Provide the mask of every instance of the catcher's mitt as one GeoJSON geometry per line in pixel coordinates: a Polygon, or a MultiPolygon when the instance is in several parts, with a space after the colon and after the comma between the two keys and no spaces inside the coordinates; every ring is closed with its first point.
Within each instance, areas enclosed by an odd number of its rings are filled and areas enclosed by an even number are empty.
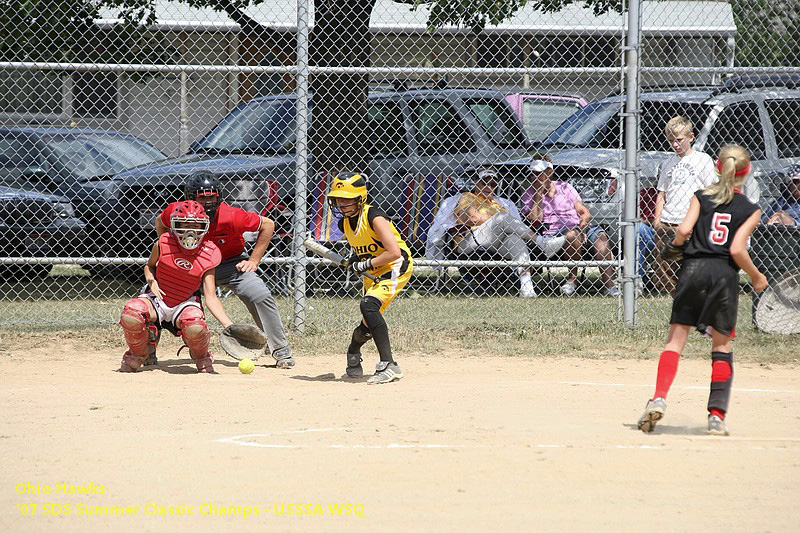
{"type": "Polygon", "coordinates": [[[679,246],[674,245],[670,242],[666,243],[661,251],[661,257],[666,261],[681,261],[683,258],[683,254],[686,244],[679,246]]]}
{"type": "Polygon", "coordinates": [[[251,324],[232,324],[220,332],[219,337],[220,345],[226,354],[237,360],[247,359],[256,360],[263,354],[267,341],[265,334],[257,327],[251,324]]]}

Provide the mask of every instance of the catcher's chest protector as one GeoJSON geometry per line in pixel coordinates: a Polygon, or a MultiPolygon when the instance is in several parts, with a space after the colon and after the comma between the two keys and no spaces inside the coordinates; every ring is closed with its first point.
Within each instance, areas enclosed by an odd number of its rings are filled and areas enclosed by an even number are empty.
{"type": "Polygon", "coordinates": [[[165,294],[164,301],[168,307],[173,307],[189,299],[201,286],[204,273],[216,267],[221,261],[221,255],[219,250],[212,242],[204,241],[200,247],[190,253],[179,246],[176,238],[168,232],[162,235],[159,241],[160,253],[156,271],[156,279],[161,289],[165,294]]]}

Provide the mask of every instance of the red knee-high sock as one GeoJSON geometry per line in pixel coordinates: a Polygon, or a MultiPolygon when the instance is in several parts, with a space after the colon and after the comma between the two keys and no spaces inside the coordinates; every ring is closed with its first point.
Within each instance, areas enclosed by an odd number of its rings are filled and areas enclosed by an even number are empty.
{"type": "Polygon", "coordinates": [[[673,351],[663,351],[659,360],[655,393],[653,398],[666,398],[677,372],[678,365],[680,354],[673,351]]]}

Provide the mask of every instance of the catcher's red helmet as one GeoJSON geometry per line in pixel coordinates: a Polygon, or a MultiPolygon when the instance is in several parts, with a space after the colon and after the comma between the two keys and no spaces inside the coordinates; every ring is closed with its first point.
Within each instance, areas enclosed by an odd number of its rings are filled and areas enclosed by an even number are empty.
{"type": "Polygon", "coordinates": [[[201,204],[196,201],[192,200],[180,202],[173,211],[170,218],[170,230],[176,237],[180,246],[187,250],[195,250],[200,244],[202,240],[208,231],[210,223],[209,217],[201,204]]]}

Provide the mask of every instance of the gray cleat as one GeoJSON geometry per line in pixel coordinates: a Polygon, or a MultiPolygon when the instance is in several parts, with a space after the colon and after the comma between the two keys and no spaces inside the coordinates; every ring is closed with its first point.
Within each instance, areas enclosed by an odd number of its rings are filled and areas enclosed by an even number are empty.
{"type": "Polygon", "coordinates": [[[652,432],[655,427],[657,422],[663,417],[666,409],[666,403],[664,398],[655,398],[647,402],[645,411],[638,421],[638,428],[646,433],[652,432]]]}
{"type": "Polygon", "coordinates": [[[292,355],[291,349],[287,346],[282,348],[277,349],[272,353],[272,357],[276,360],[276,368],[283,369],[289,369],[295,367],[295,362],[292,355]]]}
{"type": "Polygon", "coordinates": [[[347,362],[346,375],[350,378],[358,378],[363,376],[363,369],[361,363],[362,359],[360,354],[347,354],[347,362]]]}
{"type": "Polygon", "coordinates": [[[395,362],[390,363],[383,361],[376,364],[376,371],[374,375],[370,377],[367,381],[368,384],[378,384],[389,383],[401,379],[403,375],[399,365],[395,362]]]}
{"type": "Polygon", "coordinates": [[[728,436],[729,434],[725,421],[717,416],[713,415],[708,417],[708,427],[707,432],[709,435],[724,436],[728,436]]]}

